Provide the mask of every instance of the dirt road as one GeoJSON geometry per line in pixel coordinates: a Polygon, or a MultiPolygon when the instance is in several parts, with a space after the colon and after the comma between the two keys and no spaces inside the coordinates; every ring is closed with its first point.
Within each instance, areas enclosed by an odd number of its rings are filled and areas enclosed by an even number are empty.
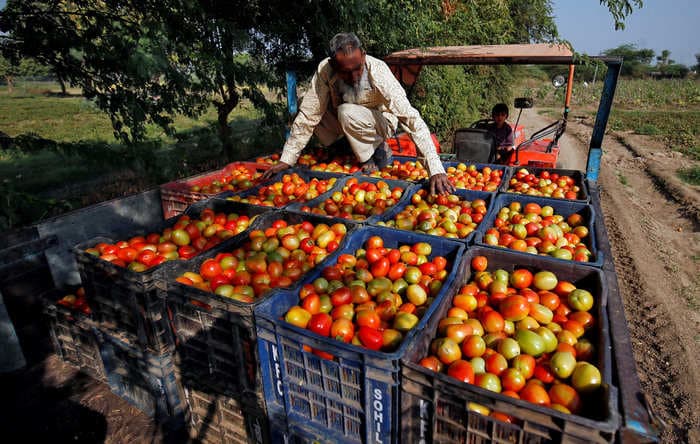
{"type": "MultiPolygon", "coordinates": [[[[657,142],[636,136],[607,134],[603,142],[604,152],[599,180],[605,222],[609,235],[639,376],[644,390],[651,400],[653,410],[668,426],[662,437],[664,443],[700,442],[700,379],[697,372],[700,353],[700,229],[692,207],[697,188],[682,185],[671,175],[684,159],[657,142]]],[[[567,133],[562,137],[560,161],[562,168],[584,170],[593,121],[574,117],[569,122],[567,133]]],[[[534,109],[528,111],[521,120],[528,134],[551,123],[552,118],[542,116],[534,109]]]]}

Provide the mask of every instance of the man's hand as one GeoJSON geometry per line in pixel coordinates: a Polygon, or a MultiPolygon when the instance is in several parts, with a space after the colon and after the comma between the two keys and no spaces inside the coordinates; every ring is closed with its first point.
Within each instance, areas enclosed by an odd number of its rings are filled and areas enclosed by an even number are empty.
{"type": "Polygon", "coordinates": [[[262,180],[266,180],[270,178],[276,174],[277,173],[286,169],[290,168],[290,165],[286,163],[280,161],[280,162],[274,165],[263,174],[261,178],[262,180]]]}
{"type": "Polygon", "coordinates": [[[455,189],[454,185],[450,182],[446,174],[442,173],[443,174],[436,174],[430,177],[429,181],[430,187],[430,195],[440,194],[441,195],[454,193],[455,189]]]}

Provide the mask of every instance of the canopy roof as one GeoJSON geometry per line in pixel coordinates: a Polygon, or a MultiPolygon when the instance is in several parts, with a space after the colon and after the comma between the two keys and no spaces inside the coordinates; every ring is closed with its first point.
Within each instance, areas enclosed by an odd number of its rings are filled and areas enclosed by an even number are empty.
{"type": "Polygon", "coordinates": [[[568,64],[573,62],[573,53],[568,47],[562,44],[552,44],[540,43],[538,44],[487,45],[433,47],[425,48],[414,48],[395,52],[384,58],[385,62],[390,65],[435,65],[458,64],[568,64]]]}

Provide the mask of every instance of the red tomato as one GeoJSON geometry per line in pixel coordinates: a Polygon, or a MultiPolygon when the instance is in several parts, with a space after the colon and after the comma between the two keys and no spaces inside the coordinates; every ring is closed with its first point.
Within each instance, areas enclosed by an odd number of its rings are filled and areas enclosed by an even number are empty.
{"type": "Polygon", "coordinates": [[[216,260],[212,259],[206,259],[200,267],[200,274],[204,279],[209,280],[218,275],[222,273],[222,269],[220,265],[216,260]]]}
{"type": "Polygon", "coordinates": [[[364,326],[361,326],[358,332],[358,337],[363,346],[371,350],[381,350],[384,341],[382,332],[376,329],[364,326]]]}
{"type": "Polygon", "coordinates": [[[372,264],[370,270],[372,274],[375,278],[381,277],[385,277],[388,273],[390,268],[390,263],[388,258],[384,257],[380,257],[372,264]]]}
{"type": "MultiPolygon", "coordinates": [[[[355,329],[353,324],[351,320],[344,318],[335,319],[331,327],[330,333],[330,337],[343,342],[347,343],[351,342],[353,337],[355,333],[355,329]]],[[[382,340],[380,334],[380,342],[382,340]]]]}
{"type": "Polygon", "coordinates": [[[330,335],[331,326],[333,321],[330,315],[326,313],[317,313],[312,315],[307,326],[307,329],[313,332],[322,336],[326,337],[330,335]]]}
{"type": "Polygon", "coordinates": [[[466,383],[473,384],[475,377],[474,370],[471,364],[467,361],[460,359],[450,364],[447,371],[448,375],[458,380],[466,383]]]}

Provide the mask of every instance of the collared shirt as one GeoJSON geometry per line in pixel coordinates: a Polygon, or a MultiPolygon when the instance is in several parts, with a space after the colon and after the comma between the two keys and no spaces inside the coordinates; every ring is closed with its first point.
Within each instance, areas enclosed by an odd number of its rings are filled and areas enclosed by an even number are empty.
{"type": "Polygon", "coordinates": [[[381,111],[394,132],[400,123],[402,127],[411,137],[426,160],[426,165],[431,176],[445,172],[430,135],[429,129],[416,109],[411,106],[402,87],[384,62],[371,56],[366,56],[365,69],[362,77],[366,80],[360,79],[357,86],[348,86],[334,73],[328,58],[320,63],[299,108],[299,112],[293,123],[280,160],[290,165],[294,165],[326,111],[337,115],[337,109],[340,104],[350,102],[381,111]]]}

